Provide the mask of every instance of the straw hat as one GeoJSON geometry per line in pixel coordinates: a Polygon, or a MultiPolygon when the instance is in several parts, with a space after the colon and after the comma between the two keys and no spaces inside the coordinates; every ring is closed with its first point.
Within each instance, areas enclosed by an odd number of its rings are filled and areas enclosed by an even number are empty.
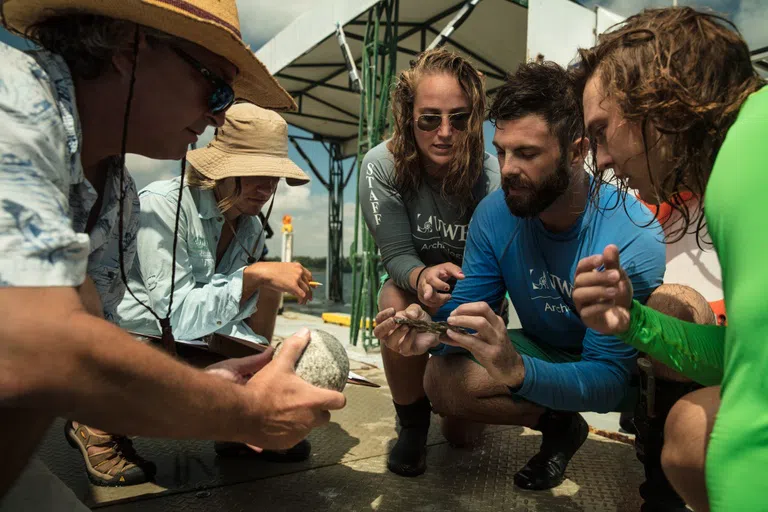
{"type": "Polygon", "coordinates": [[[4,0],[0,1],[5,27],[23,35],[30,26],[47,18],[56,10],[75,10],[134,22],[197,44],[227,59],[238,68],[239,72],[233,84],[236,96],[265,108],[280,110],[296,110],[296,104],[290,96],[277,82],[243,41],[241,35],[236,0],[4,0]]]}
{"type": "Polygon", "coordinates": [[[218,180],[230,177],[263,176],[285,178],[290,186],[307,184],[310,180],[309,176],[288,158],[288,142],[287,123],[279,114],[261,108],[249,103],[239,103],[232,106],[227,112],[223,126],[219,128],[215,137],[207,147],[190,151],[187,155],[187,161],[199,172],[208,178],[218,180]]]}

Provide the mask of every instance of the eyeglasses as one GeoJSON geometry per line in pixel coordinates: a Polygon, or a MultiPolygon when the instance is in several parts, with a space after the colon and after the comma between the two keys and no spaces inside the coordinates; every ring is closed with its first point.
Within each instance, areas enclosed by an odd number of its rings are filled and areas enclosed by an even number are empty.
{"type": "Polygon", "coordinates": [[[214,90],[208,102],[211,113],[215,115],[226,111],[235,102],[235,94],[232,86],[227,83],[222,79],[200,63],[199,61],[187,53],[176,47],[170,46],[174,51],[196,69],[214,86],[214,90]]]}
{"type": "Polygon", "coordinates": [[[428,132],[436,130],[441,126],[443,117],[447,116],[451,127],[459,131],[465,131],[468,127],[468,125],[471,114],[470,112],[457,112],[459,113],[445,114],[422,114],[417,119],[416,125],[419,130],[428,132]]]}

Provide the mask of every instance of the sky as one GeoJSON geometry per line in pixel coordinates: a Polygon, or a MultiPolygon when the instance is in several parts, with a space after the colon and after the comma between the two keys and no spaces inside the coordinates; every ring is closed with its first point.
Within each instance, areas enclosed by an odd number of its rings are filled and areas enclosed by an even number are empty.
{"type": "MultiPolygon", "coordinates": [[[[280,184],[270,223],[277,234],[268,244],[271,255],[278,255],[280,250],[280,220],[284,214],[292,214],[294,221],[294,254],[314,257],[325,256],[327,252],[327,239],[328,193],[319,181],[315,178],[309,186],[288,187],[284,182],[280,184]]],[[[244,40],[254,49],[258,49],[292,21],[315,4],[317,0],[237,0],[244,40]]],[[[725,14],[736,23],[752,48],[768,46],[768,0],[679,0],[679,4],[709,8],[725,14]]],[[[150,160],[136,155],[129,155],[126,162],[140,189],[152,181],[178,176],[179,162],[150,160]]],[[[581,0],[582,4],[590,8],[599,5],[626,17],[647,7],[670,6],[673,0],[581,0]]],[[[355,182],[353,178],[344,194],[344,254],[348,255],[353,236],[355,205],[355,182]]],[[[322,145],[312,142],[301,142],[302,146],[320,172],[327,177],[328,169],[328,156],[322,145]]],[[[309,167],[293,147],[289,145],[289,157],[310,174],[309,167]]],[[[212,130],[208,130],[198,142],[198,147],[207,144],[212,136],[212,130]]],[[[486,144],[489,150],[492,137],[492,127],[486,125],[486,144]]],[[[0,40],[19,43],[0,28],[0,40]]],[[[299,129],[290,128],[291,133],[303,134],[299,129]]],[[[350,161],[345,164],[345,169],[349,169],[350,161]]]]}

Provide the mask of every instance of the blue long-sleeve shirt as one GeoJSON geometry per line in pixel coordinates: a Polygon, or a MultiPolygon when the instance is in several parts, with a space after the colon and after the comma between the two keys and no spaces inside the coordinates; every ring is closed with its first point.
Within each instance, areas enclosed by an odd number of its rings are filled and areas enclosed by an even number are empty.
{"type": "MultiPolygon", "coordinates": [[[[626,209],[616,206],[616,187],[604,185],[601,190],[597,208],[591,200],[576,223],[565,232],[553,233],[547,230],[538,218],[524,219],[514,217],[507,208],[503,190],[496,191],[480,203],[471,221],[462,268],[466,278],[457,283],[451,299],[435,316],[435,320],[443,320],[460,304],[485,301],[496,311],[507,292],[520,319],[524,333],[535,342],[582,354],[581,360],[573,363],[552,363],[524,355],[525,377],[522,386],[516,394],[532,402],[557,410],[608,412],[615,409],[625,397],[637,352],[617,339],[586,328],[576,313],[572,302],[573,278],[578,262],[585,257],[602,252],[606,245],[615,244],[619,247],[621,263],[632,281],[635,298],[642,302],[661,284],[665,270],[665,249],[660,237],[660,229],[648,210],[633,198],[627,198],[626,209]]],[[[434,353],[439,355],[464,350],[441,345],[434,353]]]]}

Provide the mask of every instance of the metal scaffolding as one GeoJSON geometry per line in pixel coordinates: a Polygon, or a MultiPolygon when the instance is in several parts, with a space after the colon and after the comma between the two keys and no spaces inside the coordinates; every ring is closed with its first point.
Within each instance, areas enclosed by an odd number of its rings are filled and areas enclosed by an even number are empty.
{"type": "Polygon", "coordinates": [[[325,289],[327,302],[343,302],[343,253],[342,249],[343,231],[343,193],[353,174],[355,162],[344,177],[343,160],[340,141],[322,141],[321,139],[290,135],[289,139],[316,177],[326,189],[329,195],[328,216],[328,247],[327,251],[325,289]],[[300,144],[299,140],[321,142],[328,153],[329,161],[329,180],[324,178],[300,144]]]}
{"type": "MultiPolygon", "coordinates": [[[[369,10],[364,39],[362,58],[362,83],[358,147],[358,180],[361,172],[366,172],[361,168],[363,158],[368,151],[382,140],[390,116],[389,95],[396,71],[399,9],[399,0],[383,0],[369,10]]],[[[380,260],[375,242],[362,221],[358,187],[355,218],[355,236],[350,252],[350,259],[353,269],[353,287],[350,341],[356,346],[361,337],[364,349],[379,345],[373,334],[373,321],[377,312],[377,294],[379,287],[379,266],[380,260]]]]}

